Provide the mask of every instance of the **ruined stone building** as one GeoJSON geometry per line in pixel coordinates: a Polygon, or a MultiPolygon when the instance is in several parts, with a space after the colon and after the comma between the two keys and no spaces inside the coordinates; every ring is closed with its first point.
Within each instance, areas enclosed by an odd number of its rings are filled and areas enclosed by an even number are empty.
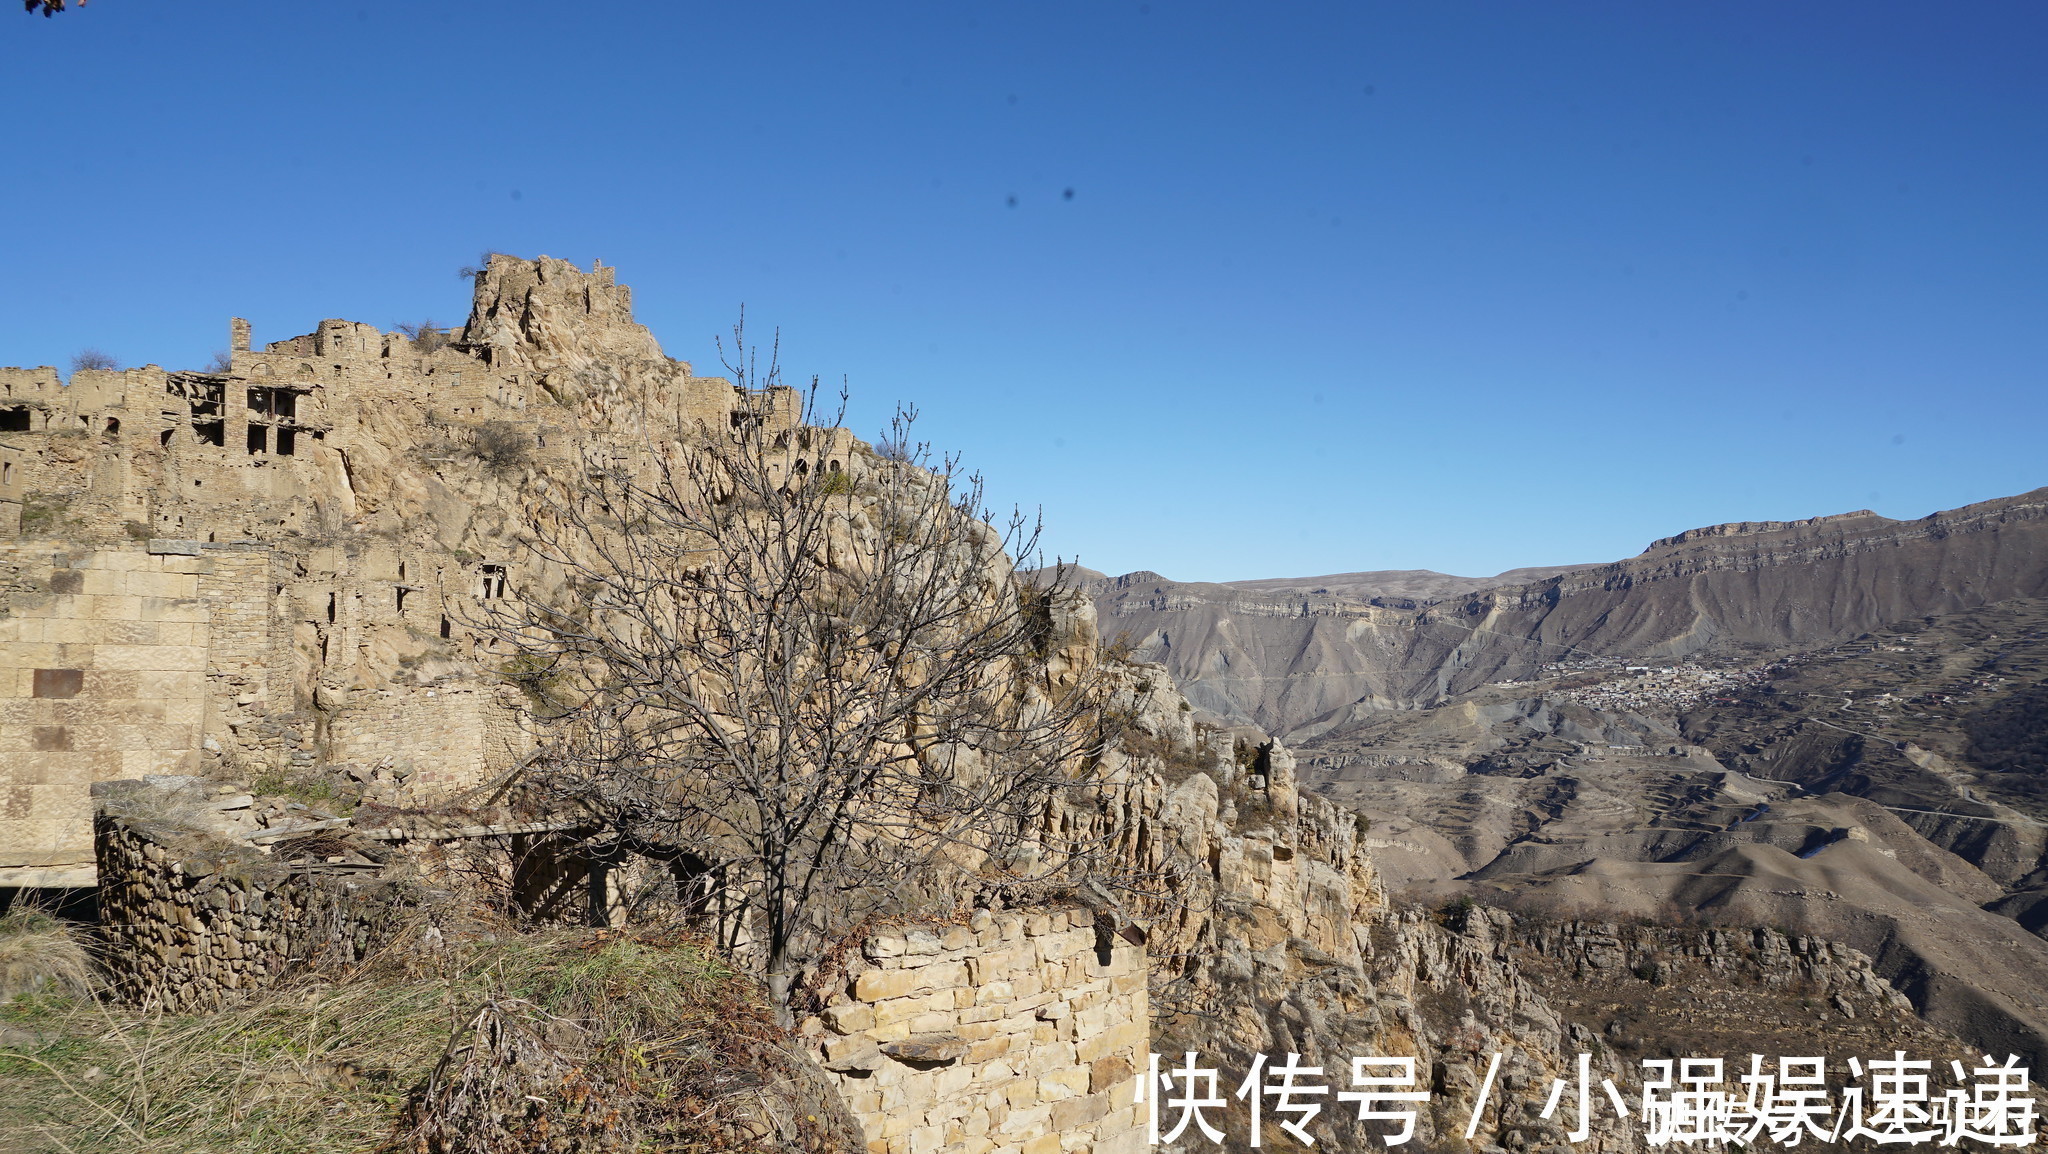
{"type": "Polygon", "coordinates": [[[801,429],[795,390],[753,395],[665,356],[609,269],[495,256],[476,278],[473,312],[461,329],[412,335],[331,319],[304,335],[256,345],[244,320],[231,321],[230,354],[210,371],[80,370],[66,383],[52,367],[0,371],[0,886],[83,886],[93,881],[89,786],[96,781],[216,769],[249,778],[341,765],[416,795],[462,787],[512,765],[533,743],[520,696],[463,623],[534,575],[522,537],[527,485],[540,469],[572,466],[597,438],[632,449],[631,413],[675,414],[711,430],[758,419],[783,429],[793,471],[850,469],[854,442],[840,430],[801,429]]]}

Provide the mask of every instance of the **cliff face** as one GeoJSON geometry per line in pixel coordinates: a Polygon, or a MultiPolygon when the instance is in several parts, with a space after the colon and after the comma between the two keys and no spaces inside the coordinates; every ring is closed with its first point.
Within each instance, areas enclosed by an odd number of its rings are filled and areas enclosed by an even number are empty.
{"type": "MultiPolygon", "coordinates": [[[[1149,883],[1152,1049],[1171,1065],[1193,1050],[1203,1067],[1220,1069],[1226,1095],[1261,1053],[1276,1064],[1291,1052],[1323,1067],[1328,1084],[1343,1090],[1351,1057],[1414,1057],[1428,1102],[1420,1107],[1415,1140],[1421,1150],[1515,1150],[1563,1144],[1578,1120],[1568,1110],[1545,1120],[1540,1110],[1555,1078],[1575,1079],[1578,1054],[1588,1053],[1595,1079],[1610,1076],[1635,1101],[1646,1057],[1722,1057],[1734,1067],[1749,1053],[1825,1054],[1834,1062],[1904,1046],[1931,1057],[1973,1057],[1964,1042],[1920,1019],[1867,955],[1824,939],[1767,929],[1694,928],[1521,915],[1468,902],[1429,907],[1390,899],[1373,856],[1385,839],[1354,811],[1304,791],[1291,753],[1276,743],[1256,757],[1244,734],[1197,724],[1156,664],[1124,668],[1119,703],[1134,720],[1125,745],[1133,780],[1125,848],[1134,878],[1149,883]],[[1499,1076],[1469,1140],[1464,1136],[1495,1055],[1499,1076]]],[[[1310,1127],[1320,1149],[1382,1150],[1389,1123],[1362,1122],[1332,1104],[1310,1127]]],[[[1622,1152],[1643,1146],[1641,1123],[1618,1120],[1602,1105],[1586,1147],[1622,1152]]],[[[1242,1103],[1233,1099],[1221,1126],[1241,1143],[1251,1123],[1242,1103]]],[[[1268,1115],[1264,1143],[1291,1149],[1268,1115]]]]}
{"type": "Polygon", "coordinates": [[[2048,488],[1902,522],[1862,512],[1795,522],[1746,523],[1698,529],[1656,542],[1637,558],[1454,594],[1407,608],[1398,597],[1358,597],[1370,587],[1333,581],[1248,582],[1225,586],[1172,582],[1146,572],[1093,584],[1105,637],[1128,634],[1139,656],[1163,662],[1197,705],[1231,721],[1248,721],[1285,736],[1337,710],[1415,708],[1500,680],[1529,677],[1546,663],[1611,655],[1664,658],[1780,651],[1830,643],[1903,618],[1962,610],[2010,598],[2048,595],[2048,488]]]}

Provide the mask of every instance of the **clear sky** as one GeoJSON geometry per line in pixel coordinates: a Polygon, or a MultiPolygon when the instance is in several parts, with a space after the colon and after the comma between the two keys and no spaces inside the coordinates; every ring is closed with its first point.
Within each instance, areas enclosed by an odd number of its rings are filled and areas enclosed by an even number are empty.
{"type": "Polygon", "coordinates": [[[284,0],[95,0],[49,20],[0,9],[0,65],[8,100],[0,197],[0,364],[62,364],[87,345],[134,364],[199,367],[243,314],[262,342],[309,331],[320,318],[459,321],[469,295],[454,271],[487,249],[613,264],[670,354],[715,368],[711,339],[745,306],[756,331],[779,325],[789,370],[851,381],[856,431],[870,436],[899,398],[922,406],[925,434],[987,472],[996,498],[1044,508],[1050,547],[1096,568],[1210,581],[1400,567],[1485,575],[1508,567],[1615,559],[1688,526],[1871,509],[1900,518],[2048,485],[2048,5],[2035,2],[1415,3],[769,3],[284,0]]]}

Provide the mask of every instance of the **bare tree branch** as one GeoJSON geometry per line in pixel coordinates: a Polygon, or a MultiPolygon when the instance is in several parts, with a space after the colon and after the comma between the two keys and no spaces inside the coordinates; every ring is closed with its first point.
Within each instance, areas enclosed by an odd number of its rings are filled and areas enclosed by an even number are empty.
{"type": "Polygon", "coordinates": [[[1016,884],[1071,872],[1085,850],[1070,837],[1048,845],[1065,812],[1106,807],[1101,760],[1107,736],[1088,685],[1049,678],[1041,649],[1064,567],[1045,585],[1016,580],[1010,558],[1036,558],[1040,525],[1019,513],[992,527],[979,477],[913,439],[914,410],[899,411],[879,456],[844,432],[845,393],[823,412],[814,381],[795,420],[797,397],[736,325],[726,365],[747,401],[722,429],[688,425],[678,414],[640,412],[632,443],[590,443],[574,475],[544,481],[534,522],[535,571],[561,574],[560,582],[492,603],[485,632],[557,697],[551,745],[537,780],[554,803],[577,806],[623,848],[668,862],[680,898],[715,927],[728,947],[755,955],[777,1003],[786,1006],[798,971],[832,933],[924,893],[1016,884]]]}

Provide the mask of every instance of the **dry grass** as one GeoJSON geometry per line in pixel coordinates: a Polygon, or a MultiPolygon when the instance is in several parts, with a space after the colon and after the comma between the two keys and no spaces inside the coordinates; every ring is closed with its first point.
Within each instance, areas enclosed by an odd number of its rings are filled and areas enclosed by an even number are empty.
{"type": "Polygon", "coordinates": [[[384,1151],[417,1154],[494,1154],[594,1150],[833,1150],[845,1146],[832,1127],[844,1114],[787,1093],[783,1044],[752,983],[695,943],[576,931],[484,937],[462,943],[417,936],[342,980],[308,982],[216,1014],[184,1017],[116,1009],[82,998],[32,994],[0,1008],[0,1134],[41,1137],[48,1151],[252,1154],[384,1151]]]}
{"type": "Polygon", "coordinates": [[[42,993],[77,995],[90,994],[95,982],[89,954],[79,938],[65,923],[37,909],[19,908],[0,915],[0,1004],[21,995],[42,993]]]}

